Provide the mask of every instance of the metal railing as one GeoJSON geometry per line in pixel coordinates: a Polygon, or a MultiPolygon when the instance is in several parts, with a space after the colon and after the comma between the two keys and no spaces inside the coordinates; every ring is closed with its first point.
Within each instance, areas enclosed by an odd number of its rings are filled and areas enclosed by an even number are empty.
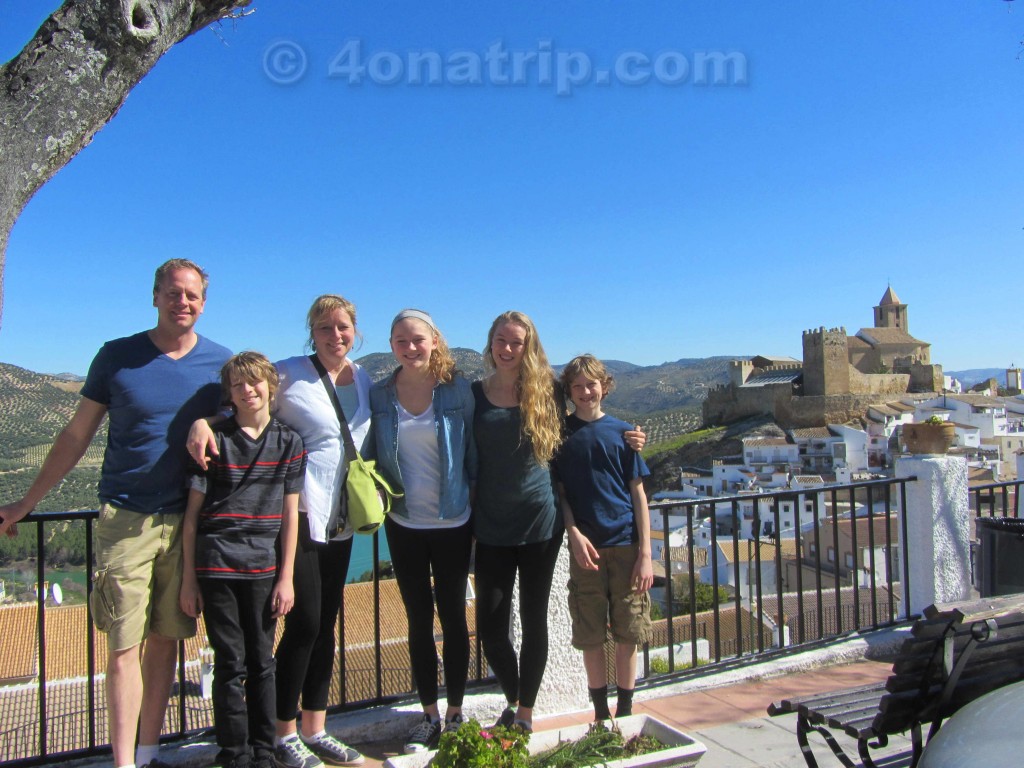
{"type": "Polygon", "coordinates": [[[1017,518],[1021,518],[1021,488],[1024,484],[1024,479],[1019,479],[1015,481],[1002,482],[973,486],[970,491],[971,508],[976,518],[985,516],[992,517],[999,516],[1017,518]]]}
{"type": "MultiPolygon", "coordinates": [[[[656,643],[666,645],[669,671],[677,668],[674,657],[681,639],[691,645],[685,658],[698,658],[698,639],[708,640],[710,663],[720,663],[747,655],[781,651],[858,630],[883,628],[905,620],[910,586],[900,563],[906,563],[906,484],[916,478],[900,478],[796,490],[791,489],[651,503],[651,518],[661,515],[660,528],[665,534],[662,562],[666,576],[665,595],[666,620],[656,623],[656,643]],[[690,589],[685,602],[674,599],[673,554],[681,550],[670,542],[671,531],[684,530],[685,573],[690,589]],[[697,583],[710,584],[712,605],[702,612],[686,610],[684,639],[680,637],[680,622],[674,608],[694,604],[697,583]],[[843,585],[838,563],[842,551],[854,552],[856,579],[852,585],[843,585]],[[750,534],[757,541],[744,537],[741,503],[753,506],[750,534]],[[703,546],[708,548],[707,566],[697,567],[696,551],[703,546]],[[780,508],[788,502],[793,520],[787,525],[780,508]],[[710,540],[706,544],[696,542],[702,525],[710,540]],[[810,520],[801,526],[807,501],[810,505],[810,520]],[[763,522],[770,523],[771,536],[756,535],[765,530],[763,522]],[[724,587],[727,599],[719,601],[720,587],[724,587]],[[836,562],[823,557],[831,549],[836,562]],[[763,504],[771,510],[763,520],[763,504]],[[814,584],[804,585],[808,574],[814,584]]],[[[643,655],[645,676],[650,676],[650,645],[643,655]]]]}
{"type": "MultiPolygon", "coordinates": [[[[662,558],[666,574],[673,574],[673,558],[684,552],[688,594],[678,595],[672,577],[665,577],[665,618],[655,622],[655,640],[643,648],[643,684],[678,676],[675,654],[699,659],[698,642],[707,640],[709,664],[726,663],[749,655],[774,653],[858,630],[889,626],[903,617],[909,586],[900,573],[908,553],[899,550],[897,530],[905,530],[904,510],[907,479],[863,482],[815,489],[789,490],[653,503],[650,514],[660,517],[667,541],[662,558]],[[710,511],[712,518],[706,567],[696,565],[694,535],[689,535],[682,550],[667,546],[675,522],[691,533],[710,511]],[[859,579],[849,586],[823,555],[832,545],[837,563],[846,538],[858,561],[859,579]],[[766,522],[775,535],[761,536],[756,544],[741,537],[740,502],[753,502],[751,531],[763,531],[766,522]],[[701,583],[708,584],[715,596],[723,588],[727,597],[702,610],[694,595],[701,583]],[[667,651],[668,673],[651,673],[650,653],[657,648],[667,651]],[[850,524],[848,534],[840,530],[854,509],[867,528],[850,524]],[[792,509],[795,523],[787,528],[782,505],[792,509]],[[797,521],[810,510],[808,524],[802,527],[797,521]],[[876,521],[887,521],[876,531],[876,521]]],[[[88,658],[83,680],[55,681],[48,672],[46,595],[36,590],[37,677],[31,684],[0,690],[0,761],[13,766],[36,765],[74,757],[108,754],[105,695],[95,656],[104,655],[103,642],[85,608],[85,633],[68,641],[85,645],[88,658]],[[9,705],[20,695],[21,704],[9,705]]],[[[399,638],[383,638],[379,546],[374,538],[373,582],[359,587],[373,590],[372,634],[357,626],[364,643],[346,643],[345,609],[338,613],[339,652],[331,688],[330,712],[346,711],[409,699],[414,686],[408,669],[397,667],[395,653],[406,654],[399,638]]],[[[177,680],[161,739],[173,742],[212,726],[211,701],[202,697],[201,656],[197,640],[180,646],[177,680]]],[[[41,586],[47,579],[45,526],[83,519],[88,563],[93,562],[92,531],[97,512],[84,512],[37,514],[21,525],[23,536],[35,526],[37,579],[41,586]]],[[[477,639],[473,644],[470,669],[473,687],[492,680],[477,639]]]]}

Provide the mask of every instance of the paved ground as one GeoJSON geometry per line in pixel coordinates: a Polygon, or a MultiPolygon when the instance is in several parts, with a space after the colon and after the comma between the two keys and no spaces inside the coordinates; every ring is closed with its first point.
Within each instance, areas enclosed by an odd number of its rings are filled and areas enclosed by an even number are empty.
{"type": "MultiPolygon", "coordinates": [[[[796,715],[768,718],[765,710],[771,701],[786,697],[870,684],[887,679],[891,665],[869,661],[863,661],[842,666],[799,673],[764,681],[745,682],[694,693],[660,696],[648,699],[635,706],[634,711],[653,715],[704,743],[708,749],[698,768],[798,768],[804,764],[795,735],[796,715]]],[[[893,768],[909,764],[910,739],[898,737],[892,740],[888,748],[872,753],[879,757],[878,765],[893,768]]],[[[365,752],[367,766],[380,766],[383,761],[401,749],[396,741],[357,745],[365,752]]],[[[543,719],[537,722],[537,729],[542,730],[589,722],[593,713],[582,712],[543,719]]],[[[820,768],[831,768],[841,765],[816,734],[811,736],[820,768]]],[[[850,756],[857,758],[856,743],[840,735],[839,740],[846,747],[850,756]]]]}

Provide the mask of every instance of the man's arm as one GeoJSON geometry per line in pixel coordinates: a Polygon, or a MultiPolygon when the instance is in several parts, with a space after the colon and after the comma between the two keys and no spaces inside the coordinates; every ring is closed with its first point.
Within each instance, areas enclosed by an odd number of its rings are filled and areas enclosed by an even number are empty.
{"type": "Polygon", "coordinates": [[[633,571],[633,582],[635,591],[641,593],[650,589],[653,584],[653,569],[651,549],[650,524],[650,516],[643,484],[642,478],[636,477],[630,483],[630,490],[632,501],[634,517],[638,534],[638,555],[633,571]]]}
{"type": "Polygon", "coordinates": [[[78,462],[88,448],[107,412],[108,407],[83,396],[75,413],[56,439],[30,488],[20,500],[0,507],[0,534],[16,535],[13,526],[28,515],[53,487],[59,483],[78,462]]]}

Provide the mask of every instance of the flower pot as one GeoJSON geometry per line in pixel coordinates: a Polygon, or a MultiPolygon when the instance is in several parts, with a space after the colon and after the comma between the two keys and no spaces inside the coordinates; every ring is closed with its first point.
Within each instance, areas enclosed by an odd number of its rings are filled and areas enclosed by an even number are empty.
{"type": "Polygon", "coordinates": [[[903,440],[909,452],[913,454],[928,455],[945,455],[953,444],[955,437],[955,425],[950,422],[936,423],[915,423],[903,425],[902,432],[903,440]]]}
{"type": "MultiPolygon", "coordinates": [[[[696,765],[706,751],[706,745],[648,715],[634,715],[615,720],[625,740],[639,734],[653,736],[666,745],[666,749],[637,756],[608,762],[603,765],[609,768],[670,768],[696,765]]],[[[584,724],[534,733],[530,738],[529,751],[531,755],[550,750],[560,743],[579,739],[587,733],[589,725],[584,724]]],[[[392,757],[385,761],[384,768],[426,768],[437,752],[430,752],[392,757]]]]}

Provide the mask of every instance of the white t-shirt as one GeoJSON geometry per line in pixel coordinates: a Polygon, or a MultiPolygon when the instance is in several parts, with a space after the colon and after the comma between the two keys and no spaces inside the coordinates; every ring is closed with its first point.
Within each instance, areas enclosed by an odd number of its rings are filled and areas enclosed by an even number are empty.
{"type": "Polygon", "coordinates": [[[433,403],[420,415],[413,415],[398,402],[398,459],[405,495],[404,499],[408,517],[396,515],[391,518],[394,522],[405,527],[416,529],[459,527],[467,522],[469,509],[456,518],[439,519],[440,495],[440,460],[433,403]]]}

